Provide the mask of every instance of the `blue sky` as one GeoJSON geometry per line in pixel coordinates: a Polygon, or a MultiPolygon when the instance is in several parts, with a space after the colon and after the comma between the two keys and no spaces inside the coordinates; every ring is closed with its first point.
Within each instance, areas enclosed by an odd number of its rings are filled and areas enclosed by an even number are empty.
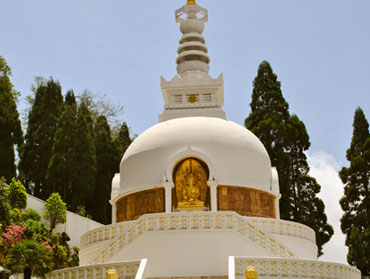
{"type": "MultiPolygon", "coordinates": [[[[370,0],[312,0],[308,1],[286,0],[223,0],[197,0],[198,4],[209,9],[209,18],[204,34],[211,59],[211,76],[216,77],[223,72],[225,85],[225,111],[229,120],[242,124],[250,111],[252,85],[259,63],[268,60],[282,84],[283,94],[290,106],[291,113],[296,113],[306,125],[311,141],[310,155],[324,152],[332,156],[336,162],[336,168],[346,165],[345,154],[351,140],[353,115],[357,106],[361,106],[369,121],[370,117],[369,83],[370,79],[370,0]]],[[[126,121],[134,133],[139,134],[156,123],[164,107],[159,85],[161,74],[168,80],[176,74],[176,52],[181,34],[174,18],[174,10],[185,4],[186,0],[110,0],[68,0],[60,1],[38,0],[0,0],[2,30],[0,38],[0,53],[12,68],[13,73],[12,82],[22,95],[20,106],[24,109],[22,98],[29,95],[34,76],[53,77],[61,82],[64,94],[70,88],[78,94],[85,89],[101,94],[105,93],[112,102],[122,104],[126,110],[121,119],[126,121]]]]}

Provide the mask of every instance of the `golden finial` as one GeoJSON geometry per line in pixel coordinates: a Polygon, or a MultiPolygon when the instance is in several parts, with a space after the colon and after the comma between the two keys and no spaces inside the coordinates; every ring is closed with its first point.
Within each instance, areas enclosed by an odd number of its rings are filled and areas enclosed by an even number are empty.
{"type": "Polygon", "coordinates": [[[256,279],[258,278],[257,271],[256,267],[250,266],[246,269],[245,275],[245,279],[256,279]]]}
{"type": "Polygon", "coordinates": [[[114,269],[110,269],[106,271],[106,279],[118,279],[118,272],[114,269]]]}
{"type": "Polygon", "coordinates": [[[196,5],[196,4],[195,0],[188,0],[187,3],[187,5],[196,5]]]}

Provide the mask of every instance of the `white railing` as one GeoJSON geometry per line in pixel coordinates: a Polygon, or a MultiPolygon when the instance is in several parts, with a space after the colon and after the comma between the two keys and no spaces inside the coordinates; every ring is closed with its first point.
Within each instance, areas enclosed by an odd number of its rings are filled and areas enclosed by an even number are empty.
{"type": "Polygon", "coordinates": [[[258,278],[264,279],[283,278],[309,278],[332,279],[361,279],[361,274],[359,270],[353,267],[347,265],[334,263],[323,262],[312,260],[286,259],[272,258],[261,258],[255,257],[251,258],[243,257],[229,257],[229,279],[244,279],[247,267],[252,266],[256,267],[258,274],[258,278]]]}
{"type": "Polygon", "coordinates": [[[81,236],[80,246],[81,248],[96,242],[104,241],[112,239],[118,234],[125,230],[133,221],[127,221],[105,226],[104,227],[95,229],[90,231],[86,233],[81,236]]]}
{"type": "MultiPolygon", "coordinates": [[[[243,216],[248,222],[257,227],[261,230],[267,233],[272,234],[277,234],[290,236],[297,237],[308,240],[315,243],[315,233],[312,229],[307,226],[297,223],[288,221],[269,218],[255,217],[247,217],[243,216]]],[[[82,235],[81,240],[81,246],[82,250],[86,246],[102,241],[110,240],[114,238],[120,233],[126,230],[128,226],[136,221],[127,221],[110,225],[90,231],[82,235]]],[[[203,212],[199,212],[199,214],[207,214],[203,212]]],[[[167,213],[160,213],[164,215],[167,215],[167,213]]]]}
{"type": "Polygon", "coordinates": [[[144,270],[146,263],[146,258],[141,261],[136,261],[116,263],[112,263],[93,265],[82,266],[63,269],[57,270],[47,274],[46,279],[106,279],[106,271],[110,269],[115,269],[118,274],[118,278],[123,279],[146,279],[142,276],[144,272],[141,272],[141,277],[136,276],[138,275],[139,266],[142,266],[141,262],[145,259],[144,270]]]}
{"type": "Polygon", "coordinates": [[[300,238],[308,240],[316,244],[316,240],[315,231],[309,227],[305,225],[299,223],[288,221],[268,218],[246,217],[252,224],[258,227],[262,230],[268,233],[273,234],[286,235],[300,238]]]}
{"type": "Polygon", "coordinates": [[[150,214],[144,215],[132,223],[124,230],[102,248],[90,262],[94,264],[106,262],[119,251],[145,232],[154,231],[165,231],[214,230],[230,230],[235,231],[252,241],[263,249],[272,256],[287,258],[295,257],[293,253],[281,243],[262,231],[258,227],[251,224],[248,219],[234,212],[188,212],[186,213],[150,214]]]}

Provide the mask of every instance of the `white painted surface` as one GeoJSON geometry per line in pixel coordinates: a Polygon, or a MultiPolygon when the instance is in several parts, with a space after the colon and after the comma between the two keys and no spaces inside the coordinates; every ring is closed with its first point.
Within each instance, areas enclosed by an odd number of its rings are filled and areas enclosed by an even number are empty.
{"type": "MultiPolygon", "coordinates": [[[[98,228],[105,226],[104,225],[69,211],[67,211],[67,219],[66,223],[62,224],[58,224],[55,229],[56,232],[65,232],[69,235],[70,239],[68,243],[72,249],[73,245],[74,246],[80,247],[80,237],[85,233],[91,230],[98,228]]],[[[31,208],[35,210],[43,217],[45,211],[44,206],[45,201],[37,198],[31,195],[28,195],[27,208],[31,208]]],[[[47,226],[50,224],[44,217],[41,222],[47,226]]]]}
{"type": "Polygon", "coordinates": [[[174,276],[180,276],[227,275],[227,263],[228,256],[241,254],[250,256],[257,255],[268,257],[269,255],[259,247],[241,237],[234,232],[230,231],[219,232],[219,231],[210,232],[198,231],[186,232],[177,232],[147,232],[110,259],[111,262],[124,261],[135,258],[148,258],[148,277],[174,276]]]}
{"type": "Polygon", "coordinates": [[[210,180],[218,180],[220,185],[234,185],[259,189],[274,194],[271,190],[271,166],[269,157],[265,148],[256,136],[244,127],[233,122],[211,117],[185,117],[160,123],[150,128],[134,140],[123,156],[120,166],[120,195],[141,190],[149,189],[160,185],[164,182],[173,182],[172,171],[178,161],[184,158],[193,156],[202,160],[208,165],[210,172],[210,180]]]}

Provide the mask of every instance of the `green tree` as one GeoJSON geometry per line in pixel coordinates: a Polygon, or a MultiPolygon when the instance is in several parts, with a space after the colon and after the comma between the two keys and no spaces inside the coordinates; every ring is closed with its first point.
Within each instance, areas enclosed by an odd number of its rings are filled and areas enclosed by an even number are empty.
{"type": "Polygon", "coordinates": [[[307,151],[310,145],[309,138],[305,125],[294,113],[287,122],[287,128],[286,128],[289,141],[287,146],[286,151],[290,159],[289,178],[290,176],[290,185],[292,193],[290,202],[292,210],[291,215],[292,220],[306,225],[312,228],[316,234],[316,241],[318,248],[318,256],[322,255],[322,251],[323,245],[329,241],[334,232],[332,226],[327,223],[327,217],[324,211],[325,207],[323,201],[316,196],[320,192],[321,187],[314,178],[309,176],[309,167],[307,162],[307,158],[304,152],[307,151]]]}
{"type": "Polygon", "coordinates": [[[54,229],[57,224],[61,223],[65,223],[67,214],[67,209],[65,201],[64,203],[63,201],[58,193],[52,193],[45,203],[45,211],[44,216],[48,221],[49,219],[50,232],[54,229]]]}
{"type": "Polygon", "coordinates": [[[62,111],[63,99],[61,91],[61,85],[51,78],[47,81],[40,81],[35,91],[35,98],[32,107],[28,116],[28,123],[27,132],[25,138],[25,142],[21,156],[20,167],[20,174],[24,185],[27,185],[29,191],[35,196],[45,200],[53,190],[46,186],[46,174],[51,156],[54,139],[57,128],[57,121],[62,111]]]}
{"type": "Polygon", "coordinates": [[[4,58],[0,56],[0,152],[1,156],[0,165],[0,177],[3,176],[10,183],[11,178],[16,176],[16,170],[14,148],[16,144],[19,150],[23,143],[23,133],[21,127],[21,123],[19,119],[19,114],[17,110],[16,101],[18,93],[13,89],[13,85],[10,81],[11,70],[4,58]]]}
{"type": "Polygon", "coordinates": [[[129,129],[125,121],[120,128],[120,129],[117,136],[115,137],[114,141],[118,150],[119,160],[120,160],[131,143],[132,141],[130,137],[129,129]]]}
{"type": "Polygon", "coordinates": [[[32,275],[43,277],[47,272],[51,271],[53,266],[52,255],[51,250],[34,240],[25,240],[18,243],[13,246],[7,258],[7,267],[13,272],[24,272],[24,279],[31,279],[32,275]]]}
{"type": "Polygon", "coordinates": [[[289,111],[289,106],[282,94],[279,81],[277,80],[277,76],[273,71],[270,65],[267,61],[263,61],[259,66],[257,75],[253,83],[252,101],[250,102],[251,112],[245,120],[245,126],[261,140],[269,154],[272,165],[276,167],[279,175],[279,185],[282,196],[279,203],[281,218],[286,219],[290,219],[292,210],[290,201],[291,197],[291,191],[289,183],[289,158],[285,150],[287,138],[286,133],[286,124],[290,116],[289,111]]]}
{"type": "MultiPolygon", "coordinates": [[[[77,141],[76,114],[73,107],[73,102],[72,105],[65,104],[64,110],[58,121],[57,130],[55,134],[53,146],[46,176],[46,181],[51,191],[60,193],[63,200],[67,202],[70,205],[72,203],[73,195],[72,196],[73,183],[77,175],[76,171],[77,165],[75,158],[79,151],[76,148],[77,141]]],[[[67,97],[71,98],[72,94],[68,94],[65,101],[68,101],[67,97]]]]}
{"type": "Polygon", "coordinates": [[[322,247],[330,239],[333,234],[333,229],[327,222],[327,217],[324,211],[325,207],[323,201],[317,197],[321,188],[315,179],[308,175],[309,169],[306,156],[304,152],[307,151],[310,145],[309,138],[305,125],[296,115],[290,115],[289,110],[289,106],[283,96],[280,88],[280,84],[269,63],[264,61],[259,66],[258,73],[254,81],[251,106],[251,113],[245,120],[245,125],[249,129],[261,140],[268,152],[273,166],[276,166],[279,176],[279,180],[280,192],[282,196],[280,200],[280,212],[283,219],[291,220],[305,224],[315,230],[318,248],[318,255],[322,255],[322,247]]]}
{"type": "Polygon", "coordinates": [[[341,227],[342,231],[346,236],[346,246],[348,246],[348,252],[347,259],[348,263],[355,266],[360,269],[363,275],[370,275],[370,183],[370,141],[369,124],[361,108],[357,108],[355,112],[353,127],[353,134],[350,146],[346,154],[347,159],[350,163],[350,167],[343,167],[339,174],[341,179],[344,184],[344,195],[339,202],[344,212],[341,220],[341,227]]]}
{"type": "Polygon", "coordinates": [[[78,112],[77,125],[77,129],[75,141],[75,150],[76,150],[74,158],[75,174],[72,189],[73,197],[71,202],[73,210],[77,210],[78,207],[88,208],[91,204],[91,202],[95,188],[96,170],[97,166],[94,142],[92,136],[91,136],[89,127],[84,115],[84,107],[82,104],[78,112]]]}
{"type": "Polygon", "coordinates": [[[20,181],[15,179],[16,178],[12,178],[12,180],[8,188],[8,192],[7,197],[11,208],[17,208],[21,210],[26,208],[27,204],[27,195],[25,187],[24,187],[20,181]]]}
{"type": "Polygon", "coordinates": [[[111,182],[115,172],[117,172],[119,167],[116,161],[118,151],[117,150],[112,140],[110,128],[105,116],[99,116],[95,126],[95,135],[94,140],[96,152],[97,168],[95,188],[93,199],[93,207],[91,211],[93,219],[106,224],[110,222],[111,214],[111,208],[109,203],[111,187],[111,182]]]}
{"type": "Polygon", "coordinates": [[[8,195],[8,191],[7,190],[8,186],[4,177],[0,177],[0,232],[1,230],[2,224],[6,224],[8,220],[10,207],[7,195],[8,195]]]}

